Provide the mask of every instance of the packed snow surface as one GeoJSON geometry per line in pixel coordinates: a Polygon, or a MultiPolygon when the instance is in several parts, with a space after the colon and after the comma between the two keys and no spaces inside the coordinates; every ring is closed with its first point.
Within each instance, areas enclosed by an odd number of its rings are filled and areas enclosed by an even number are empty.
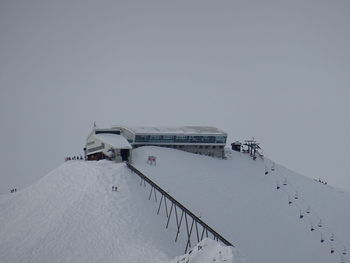
{"type": "Polygon", "coordinates": [[[248,262],[258,263],[263,262],[303,263],[316,262],[320,263],[339,262],[349,262],[350,228],[350,193],[319,182],[295,173],[266,159],[259,158],[254,161],[248,154],[228,151],[226,160],[212,158],[188,153],[173,149],[154,147],[139,147],[133,153],[133,165],[149,177],[223,236],[237,247],[246,257],[248,262]],[[146,163],[148,155],[157,156],[157,165],[150,165],[146,163]]]}
{"type": "MultiPolygon", "coordinates": [[[[180,238],[178,243],[174,242],[175,233],[174,226],[165,231],[165,217],[161,214],[156,216],[157,204],[148,200],[147,190],[139,186],[138,178],[126,168],[125,164],[117,164],[106,161],[92,162],[76,161],[68,161],[29,187],[15,193],[0,196],[0,262],[12,263],[23,262],[27,263],[82,262],[113,262],[124,263],[140,262],[147,263],[168,262],[175,263],[179,259],[174,257],[184,253],[185,243],[180,238]],[[118,191],[111,191],[116,186],[118,191]]],[[[192,251],[196,258],[184,256],[190,263],[207,262],[202,258],[219,259],[225,260],[220,262],[236,262],[232,256],[233,248],[227,248],[211,240],[205,240],[200,251],[192,251]]]]}

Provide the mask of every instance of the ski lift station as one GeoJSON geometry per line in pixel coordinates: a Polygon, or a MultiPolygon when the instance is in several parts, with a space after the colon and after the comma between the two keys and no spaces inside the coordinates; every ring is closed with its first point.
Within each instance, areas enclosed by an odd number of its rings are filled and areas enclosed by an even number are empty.
{"type": "Polygon", "coordinates": [[[162,127],[141,127],[119,126],[113,126],[108,129],[101,129],[94,127],[87,139],[86,146],[84,149],[85,155],[87,160],[92,160],[109,159],[118,162],[131,161],[132,155],[132,149],[143,146],[155,146],[172,148],[198,154],[211,156],[220,158],[224,158],[224,148],[226,144],[227,137],[227,133],[215,127],[201,126],[162,127]]]}

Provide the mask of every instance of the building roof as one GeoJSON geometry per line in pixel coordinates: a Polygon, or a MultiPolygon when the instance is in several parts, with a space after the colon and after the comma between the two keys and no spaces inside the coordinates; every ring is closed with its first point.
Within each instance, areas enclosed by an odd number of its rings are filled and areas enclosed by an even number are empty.
{"type": "MultiPolygon", "coordinates": [[[[130,126],[126,126],[122,128],[124,128],[129,130],[136,134],[190,134],[202,134],[209,135],[207,134],[214,135],[227,135],[227,133],[215,127],[205,126],[183,126],[155,127],[150,127],[130,126]]],[[[115,128],[119,126],[117,126],[112,127],[115,128]]]]}
{"type": "Polygon", "coordinates": [[[102,133],[104,134],[96,134],[92,136],[94,136],[101,141],[112,146],[113,148],[122,149],[130,149],[132,148],[128,141],[122,136],[121,135],[111,134],[106,134],[102,133]]]}

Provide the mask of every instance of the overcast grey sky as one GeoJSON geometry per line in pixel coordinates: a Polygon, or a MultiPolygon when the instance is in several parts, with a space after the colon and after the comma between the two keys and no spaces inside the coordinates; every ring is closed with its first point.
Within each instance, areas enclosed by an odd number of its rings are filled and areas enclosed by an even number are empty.
{"type": "Polygon", "coordinates": [[[0,0],[0,115],[1,130],[0,143],[0,192],[8,191],[12,186],[24,187],[58,166],[66,155],[80,154],[94,120],[100,128],[119,124],[142,125],[214,125],[229,133],[229,142],[254,137],[261,142],[265,155],[293,170],[313,178],[320,177],[334,185],[350,189],[350,174],[348,170],[348,157],[350,126],[349,118],[350,78],[350,2],[337,0],[293,1],[160,1],[64,0],[60,1],[40,0],[0,0]]]}

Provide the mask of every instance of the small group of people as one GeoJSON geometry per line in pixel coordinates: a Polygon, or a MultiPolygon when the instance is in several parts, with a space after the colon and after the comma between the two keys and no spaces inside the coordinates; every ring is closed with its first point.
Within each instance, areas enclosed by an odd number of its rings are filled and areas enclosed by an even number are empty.
{"type": "Polygon", "coordinates": [[[325,185],[327,185],[327,182],[322,180],[319,178],[318,180],[316,179],[314,180],[321,183],[325,185]]]}
{"type": "Polygon", "coordinates": [[[10,194],[11,193],[17,192],[17,188],[14,188],[10,190],[10,194]]]}
{"type": "Polygon", "coordinates": [[[65,156],[65,161],[76,160],[84,160],[83,156],[81,154],[80,156],[66,157],[65,156]]]}
{"type": "Polygon", "coordinates": [[[112,186],[112,191],[117,191],[117,186],[112,186]]]}

